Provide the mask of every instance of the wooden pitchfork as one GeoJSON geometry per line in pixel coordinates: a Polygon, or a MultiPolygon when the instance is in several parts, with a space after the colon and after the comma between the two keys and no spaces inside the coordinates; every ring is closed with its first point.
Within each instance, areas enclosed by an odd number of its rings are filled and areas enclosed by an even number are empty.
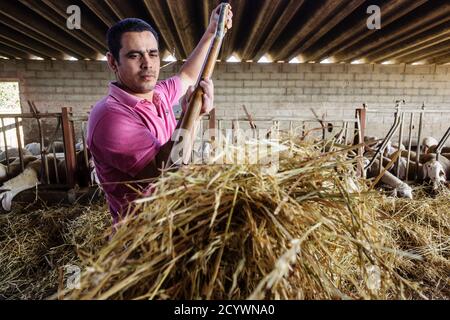
{"type": "Polygon", "coordinates": [[[226,30],[226,19],[229,8],[229,3],[221,3],[218,24],[213,41],[212,42],[208,54],[204,63],[195,87],[193,94],[186,112],[181,120],[181,124],[177,130],[176,128],[173,138],[173,145],[168,159],[165,163],[165,169],[175,166],[179,166],[188,164],[191,158],[191,153],[194,141],[195,130],[199,120],[202,104],[202,100],[203,91],[199,84],[203,79],[211,77],[213,72],[226,30]]]}

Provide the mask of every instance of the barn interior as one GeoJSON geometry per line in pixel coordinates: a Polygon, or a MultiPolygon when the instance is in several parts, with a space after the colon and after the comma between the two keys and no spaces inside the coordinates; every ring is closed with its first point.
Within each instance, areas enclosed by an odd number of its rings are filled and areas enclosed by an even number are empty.
{"type": "MultiPolygon", "coordinates": [[[[208,27],[212,11],[220,1],[156,0],[121,1],[117,0],[16,0],[0,2],[0,201],[0,299],[433,299],[450,299],[449,261],[450,211],[450,5],[448,1],[410,0],[230,0],[234,24],[219,40],[220,52],[212,61],[214,89],[214,110],[196,120],[196,135],[189,152],[189,161],[151,181],[155,191],[150,196],[140,190],[135,214],[131,214],[118,226],[113,226],[105,194],[95,172],[95,164],[86,145],[89,116],[94,105],[108,94],[108,84],[116,78],[107,63],[106,31],[120,20],[134,16],[148,22],[158,32],[161,64],[159,80],[168,79],[180,70],[208,27]],[[81,275],[74,285],[72,281],[74,272],[81,275]]],[[[178,103],[172,108],[181,123],[185,118],[178,103]]]]}

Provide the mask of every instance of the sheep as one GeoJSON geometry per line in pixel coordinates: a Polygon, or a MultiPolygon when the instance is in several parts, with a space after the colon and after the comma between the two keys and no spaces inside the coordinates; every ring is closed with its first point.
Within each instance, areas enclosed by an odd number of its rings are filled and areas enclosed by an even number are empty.
{"type": "MultiPolygon", "coordinates": [[[[437,147],[437,145],[434,145],[432,146],[428,149],[428,153],[436,153],[437,147]]],[[[446,154],[450,153],[450,147],[443,147],[441,151],[441,153],[446,153],[446,154]]]]}
{"type": "Polygon", "coordinates": [[[30,143],[25,146],[25,149],[29,151],[32,155],[39,155],[41,154],[41,150],[40,143],[34,142],[30,143]]]}
{"type": "MultiPolygon", "coordinates": [[[[435,138],[431,137],[427,137],[423,139],[422,144],[424,147],[424,153],[436,153],[437,145],[440,143],[435,138]]],[[[450,147],[443,147],[441,151],[441,153],[450,153],[450,147]]]]}
{"type": "Polygon", "coordinates": [[[417,172],[418,181],[431,181],[434,190],[436,190],[441,184],[446,182],[448,176],[450,178],[450,159],[444,156],[441,156],[438,161],[436,158],[436,154],[424,154],[420,156],[418,169],[415,160],[409,162],[408,177],[406,177],[406,173],[407,159],[403,157],[400,160],[399,179],[413,180],[417,172]]]}
{"type": "MultiPolygon", "coordinates": [[[[41,144],[37,142],[31,142],[25,146],[25,149],[29,151],[32,155],[40,155],[41,153],[41,144]]],[[[56,153],[63,153],[64,151],[64,143],[61,141],[54,141],[53,144],[45,148],[51,152],[53,152],[53,147],[56,153]]]]}
{"type": "MultiPolygon", "coordinates": [[[[13,160],[15,160],[15,158],[19,157],[19,149],[17,148],[10,148],[8,147],[7,149],[8,153],[8,157],[10,161],[13,160]]],[[[6,159],[6,153],[7,152],[3,151],[1,152],[0,153],[0,162],[4,162],[6,159]]],[[[33,154],[27,150],[26,149],[22,149],[22,155],[25,156],[32,156],[33,154]]]]}
{"type": "MultiPolygon", "coordinates": [[[[384,153],[385,156],[390,157],[394,155],[399,149],[398,144],[393,144],[392,141],[389,140],[386,146],[384,153]]],[[[408,152],[406,150],[406,147],[402,144],[400,144],[400,150],[408,152]]]]}
{"type": "Polygon", "coordinates": [[[3,191],[0,196],[1,201],[3,209],[7,211],[11,211],[11,204],[14,197],[21,192],[28,189],[36,186],[40,183],[38,174],[41,164],[41,160],[35,160],[28,165],[22,173],[15,177],[5,182],[1,188],[0,186],[0,191],[3,191]]]}
{"type": "Polygon", "coordinates": [[[429,149],[433,146],[437,146],[439,142],[433,137],[428,136],[430,137],[425,137],[422,141],[422,145],[424,149],[423,153],[429,153],[429,149]]]}
{"type": "MultiPolygon", "coordinates": [[[[29,162],[23,172],[7,181],[0,187],[0,198],[3,209],[7,211],[11,210],[11,203],[16,195],[25,190],[35,187],[41,183],[42,173],[42,159],[36,159],[36,160],[29,162]]],[[[83,151],[76,154],[77,167],[76,176],[78,186],[88,186],[91,179],[96,179],[97,184],[96,174],[89,172],[93,162],[86,164],[83,151]]],[[[47,156],[48,166],[48,177],[51,183],[56,183],[56,173],[58,176],[60,183],[64,183],[67,181],[65,160],[60,160],[51,155],[47,156]]],[[[87,157],[90,157],[89,152],[87,157]]]]}
{"type": "Polygon", "coordinates": [[[422,171],[423,169],[423,176],[424,180],[430,180],[433,186],[433,190],[438,190],[439,186],[446,183],[448,177],[450,177],[450,160],[444,157],[440,157],[439,160],[434,159],[430,160],[423,164],[422,171]]]}
{"type": "MultiPolygon", "coordinates": [[[[405,183],[388,171],[386,171],[381,178],[381,182],[393,188],[394,193],[397,197],[406,198],[412,199],[413,197],[412,189],[409,185],[405,183]]],[[[374,162],[370,168],[368,168],[367,174],[368,178],[374,177],[378,176],[379,171],[380,167],[379,168],[380,163],[378,159],[374,161],[374,162]]]]}
{"type": "MultiPolygon", "coordinates": [[[[12,178],[16,176],[20,173],[22,169],[19,158],[16,158],[14,161],[9,164],[9,172],[8,170],[8,166],[3,164],[0,164],[0,182],[3,182],[12,178]]],[[[30,162],[34,161],[38,158],[34,156],[23,156],[23,163],[25,168],[30,162]]]]}

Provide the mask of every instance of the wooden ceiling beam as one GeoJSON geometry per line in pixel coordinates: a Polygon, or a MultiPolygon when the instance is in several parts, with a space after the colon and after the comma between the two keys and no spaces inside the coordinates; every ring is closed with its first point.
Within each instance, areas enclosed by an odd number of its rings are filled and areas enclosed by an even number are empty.
{"type": "Polygon", "coordinates": [[[438,55],[434,57],[433,58],[428,60],[430,63],[439,64],[443,64],[450,63],[450,54],[449,52],[445,52],[445,53],[438,55]]]}
{"type": "Polygon", "coordinates": [[[64,55],[62,51],[54,49],[43,43],[25,35],[22,33],[18,32],[2,22],[0,24],[1,28],[0,37],[8,40],[28,48],[35,51],[39,53],[39,56],[52,58],[59,59],[63,59],[64,55]]]}
{"type": "Polygon", "coordinates": [[[278,38],[289,23],[303,5],[305,0],[290,0],[284,10],[282,14],[279,18],[275,23],[275,24],[268,35],[265,40],[255,54],[254,59],[257,60],[263,56],[264,54],[268,53],[278,38]]]}
{"type": "Polygon", "coordinates": [[[215,2],[214,0],[203,0],[202,3],[201,9],[202,15],[202,21],[203,31],[205,31],[209,25],[210,19],[212,12],[212,10],[216,7],[214,6],[215,2]]]}
{"type": "Polygon", "coordinates": [[[244,60],[248,60],[252,58],[256,53],[257,47],[270,24],[275,14],[278,10],[279,6],[282,5],[282,2],[275,2],[272,0],[260,0],[259,2],[261,6],[257,14],[255,21],[251,25],[251,29],[244,47],[242,51],[242,57],[244,60]]]}
{"type": "Polygon", "coordinates": [[[353,0],[347,3],[346,7],[336,13],[332,18],[322,25],[322,27],[316,32],[305,42],[293,52],[290,56],[288,60],[297,56],[312,46],[323,36],[329,32],[337,25],[354,12],[358,8],[367,1],[365,0],[353,0]]]}
{"type": "Polygon", "coordinates": [[[330,16],[334,14],[344,3],[340,1],[330,0],[324,0],[321,4],[319,8],[316,9],[306,21],[303,25],[302,24],[294,35],[284,43],[280,44],[271,54],[275,61],[280,60],[284,60],[290,57],[292,53],[300,44],[304,42],[307,37],[313,34],[316,29],[320,26],[326,23],[326,21],[330,19],[330,16]]]}
{"type": "Polygon", "coordinates": [[[335,54],[336,59],[339,61],[349,62],[357,58],[369,55],[371,51],[378,50],[402,41],[411,37],[419,34],[424,31],[428,30],[437,26],[450,20],[450,3],[444,3],[444,4],[435,8],[426,14],[421,16],[413,15],[406,25],[404,24],[400,25],[395,29],[382,29],[364,42],[365,43],[360,43],[339,54],[335,54]]]}
{"type": "Polygon", "coordinates": [[[25,46],[20,43],[16,41],[12,41],[1,34],[0,35],[0,41],[4,44],[10,47],[15,49],[43,59],[51,59],[52,57],[36,50],[28,46],[25,46]]]}
{"type": "Polygon", "coordinates": [[[416,62],[430,59],[434,58],[439,55],[450,52],[449,51],[450,45],[450,40],[447,40],[447,41],[436,45],[429,48],[423,49],[417,52],[407,55],[403,56],[403,57],[398,59],[399,62],[404,63],[412,63],[416,62]]]}
{"type": "Polygon", "coordinates": [[[159,36],[164,43],[166,48],[172,55],[174,50],[176,59],[181,59],[183,55],[183,49],[175,33],[175,28],[171,22],[171,18],[167,14],[168,10],[165,6],[167,5],[159,1],[143,0],[145,6],[149,15],[155,23],[159,31],[159,36]]]}
{"type": "MultiPolygon", "coordinates": [[[[98,52],[100,52],[103,50],[102,45],[85,36],[81,30],[71,30],[67,28],[67,19],[68,15],[66,14],[62,16],[53,10],[53,9],[46,0],[39,2],[24,0],[17,0],[32,10],[41,17],[45,19],[54,26],[55,26],[64,32],[58,34],[59,38],[64,38],[68,39],[73,38],[79,42],[72,41],[72,44],[80,47],[84,46],[88,47],[96,53],[91,55],[87,58],[96,58],[98,52]]],[[[82,19],[82,23],[86,23],[86,19],[82,19]]]]}
{"type": "MultiPolygon", "coordinates": [[[[103,28],[96,23],[96,21],[92,21],[92,16],[89,15],[90,12],[82,12],[81,23],[81,30],[68,30],[64,24],[63,29],[71,34],[75,32],[76,34],[80,33],[80,38],[86,40],[86,35],[96,43],[98,47],[102,49],[99,51],[103,54],[106,52],[107,48],[105,40],[106,26],[103,28]]],[[[42,0],[46,5],[54,10],[61,17],[63,21],[66,21],[68,15],[66,12],[67,8],[73,3],[73,0],[42,0]]]]}
{"type": "MultiPolygon", "coordinates": [[[[316,48],[311,48],[304,53],[305,59],[308,61],[313,61],[321,60],[329,56],[334,55],[355,44],[365,39],[375,32],[378,31],[371,31],[367,29],[367,16],[363,16],[360,20],[354,22],[348,26],[348,29],[344,30],[338,35],[329,41],[316,48]]],[[[410,0],[390,0],[380,6],[383,17],[382,25],[385,29],[393,22],[425,3],[428,0],[419,0],[411,2],[410,0]]]]}
{"type": "MultiPolygon", "coordinates": [[[[64,54],[69,54],[74,57],[80,59],[85,58],[77,52],[72,51],[72,50],[61,45],[57,42],[51,39],[45,37],[35,31],[31,29],[28,29],[22,25],[18,24],[18,23],[7,16],[3,15],[0,11],[0,21],[11,29],[15,31],[26,39],[31,38],[29,39],[34,40],[54,50],[61,52],[64,58],[64,54]]],[[[1,32],[3,32],[3,28],[1,32]]]]}
{"type": "MultiPolygon", "coordinates": [[[[20,31],[27,35],[29,29],[45,38],[56,42],[61,46],[65,47],[66,51],[75,52],[78,57],[87,58],[94,58],[97,54],[95,50],[85,46],[76,46],[68,37],[64,37],[54,28],[54,24],[50,23],[39,15],[30,9],[22,6],[20,3],[12,3],[8,1],[2,1],[0,7],[0,12],[10,19],[14,21],[14,25],[20,25],[20,31]],[[32,23],[29,23],[31,19],[32,23]]],[[[35,2],[29,2],[28,5],[33,6],[35,2]]],[[[3,22],[6,21],[2,19],[3,22]]],[[[13,26],[8,23],[8,25],[13,26]]]]}
{"type": "Polygon", "coordinates": [[[0,53],[1,55],[5,55],[9,58],[11,59],[14,58],[20,58],[25,59],[27,60],[31,58],[31,55],[27,52],[11,47],[7,45],[3,42],[0,42],[0,53]]]}
{"type": "Polygon", "coordinates": [[[89,8],[89,10],[97,16],[108,28],[112,26],[116,21],[109,11],[108,8],[103,5],[97,0],[81,0],[84,5],[89,8]]]}
{"type": "Polygon", "coordinates": [[[242,22],[245,18],[245,1],[239,0],[231,0],[229,2],[232,7],[233,17],[233,26],[231,30],[229,30],[224,38],[220,55],[219,54],[220,59],[226,59],[232,55],[235,51],[241,57],[238,46],[239,46],[239,40],[242,33],[242,22]]]}
{"type": "Polygon", "coordinates": [[[368,56],[367,59],[370,62],[379,63],[388,60],[396,59],[401,57],[438,44],[442,42],[450,39],[450,22],[441,25],[438,30],[434,29],[430,31],[427,31],[417,36],[410,37],[405,41],[391,45],[378,52],[368,56]]]}
{"type": "Polygon", "coordinates": [[[1,58],[0,59],[1,62],[3,59],[4,58],[13,59],[17,58],[13,56],[6,52],[3,52],[1,49],[1,44],[0,47],[0,57],[3,57],[1,58]]]}
{"type": "Polygon", "coordinates": [[[104,0],[104,1],[107,6],[115,15],[118,20],[121,20],[125,18],[125,16],[118,7],[114,1],[110,0],[104,0]]]}
{"type": "Polygon", "coordinates": [[[195,22],[193,19],[193,15],[192,4],[189,0],[188,1],[172,0],[167,0],[168,8],[174,24],[182,45],[184,54],[182,58],[186,58],[192,52],[195,47],[196,43],[197,34],[195,22]]]}

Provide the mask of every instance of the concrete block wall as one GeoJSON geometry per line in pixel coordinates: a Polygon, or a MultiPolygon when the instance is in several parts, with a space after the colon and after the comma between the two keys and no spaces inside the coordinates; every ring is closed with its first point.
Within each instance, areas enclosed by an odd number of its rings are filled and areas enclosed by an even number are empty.
{"type": "MultiPolygon", "coordinates": [[[[368,134],[383,136],[393,121],[393,109],[396,100],[406,100],[406,108],[420,108],[424,103],[426,107],[440,112],[427,115],[424,134],[440,137],[450,125],[450,65],[358,65],[336,64],[284,64],[274,63],[268,64],[246,63],[218,63],[214,74],[215,92],[215,101],[218,117],[229,116],[245,116],[241,105],[245,105],[254,117],[311,117],[311,107],[320,115],[324,114],[329,118],[354,118],[354,109],[366,103],[370,110],[386,111],[368,114],[368,134]]],[[[64,106],[71,106],[76,114],[86,114],[90,107],[107,93],[108,84],[114,77],[104,61],[40,61],[2,60],[0,64],[0,80],[15,80],[20,82],[20,91],[22,110],[28,112],[27,100],[33,100],[41,111],[57,112],[64,106]]],[[[176,73],[181,64],[174,63],[161,70],[160,78],[165,78],[176,73]]],[[[25,126],[25,136],[34,138],[36,132],[34,123],[25,126]]]]}
{"type": "MultiPolygon", "coordinates": [[[[13,60],[0,61],[0,81],[11,80],[19,81],[20,100],[22,112],[29,112],[27,100],[33,100],[40,112],[61,112],[61,107],[72,107],[74,115],[86,115],[92,105],[107,93],[107,84],[115,77],[109,70],[106,62],[94,61],[35,61],[13,60]]],[[[38,131],[36,121],[23,119],[25,142],[38,141],[38,131]]],[[[54,133],[56,125],[56,120],[43,120],[44,135],[49,139],[54,133]]],[[[78,124],[76,130],[79,137],[80,126],[78,124]]],[[[60,133],[57,138],[62,139],[60,133]]]]}

